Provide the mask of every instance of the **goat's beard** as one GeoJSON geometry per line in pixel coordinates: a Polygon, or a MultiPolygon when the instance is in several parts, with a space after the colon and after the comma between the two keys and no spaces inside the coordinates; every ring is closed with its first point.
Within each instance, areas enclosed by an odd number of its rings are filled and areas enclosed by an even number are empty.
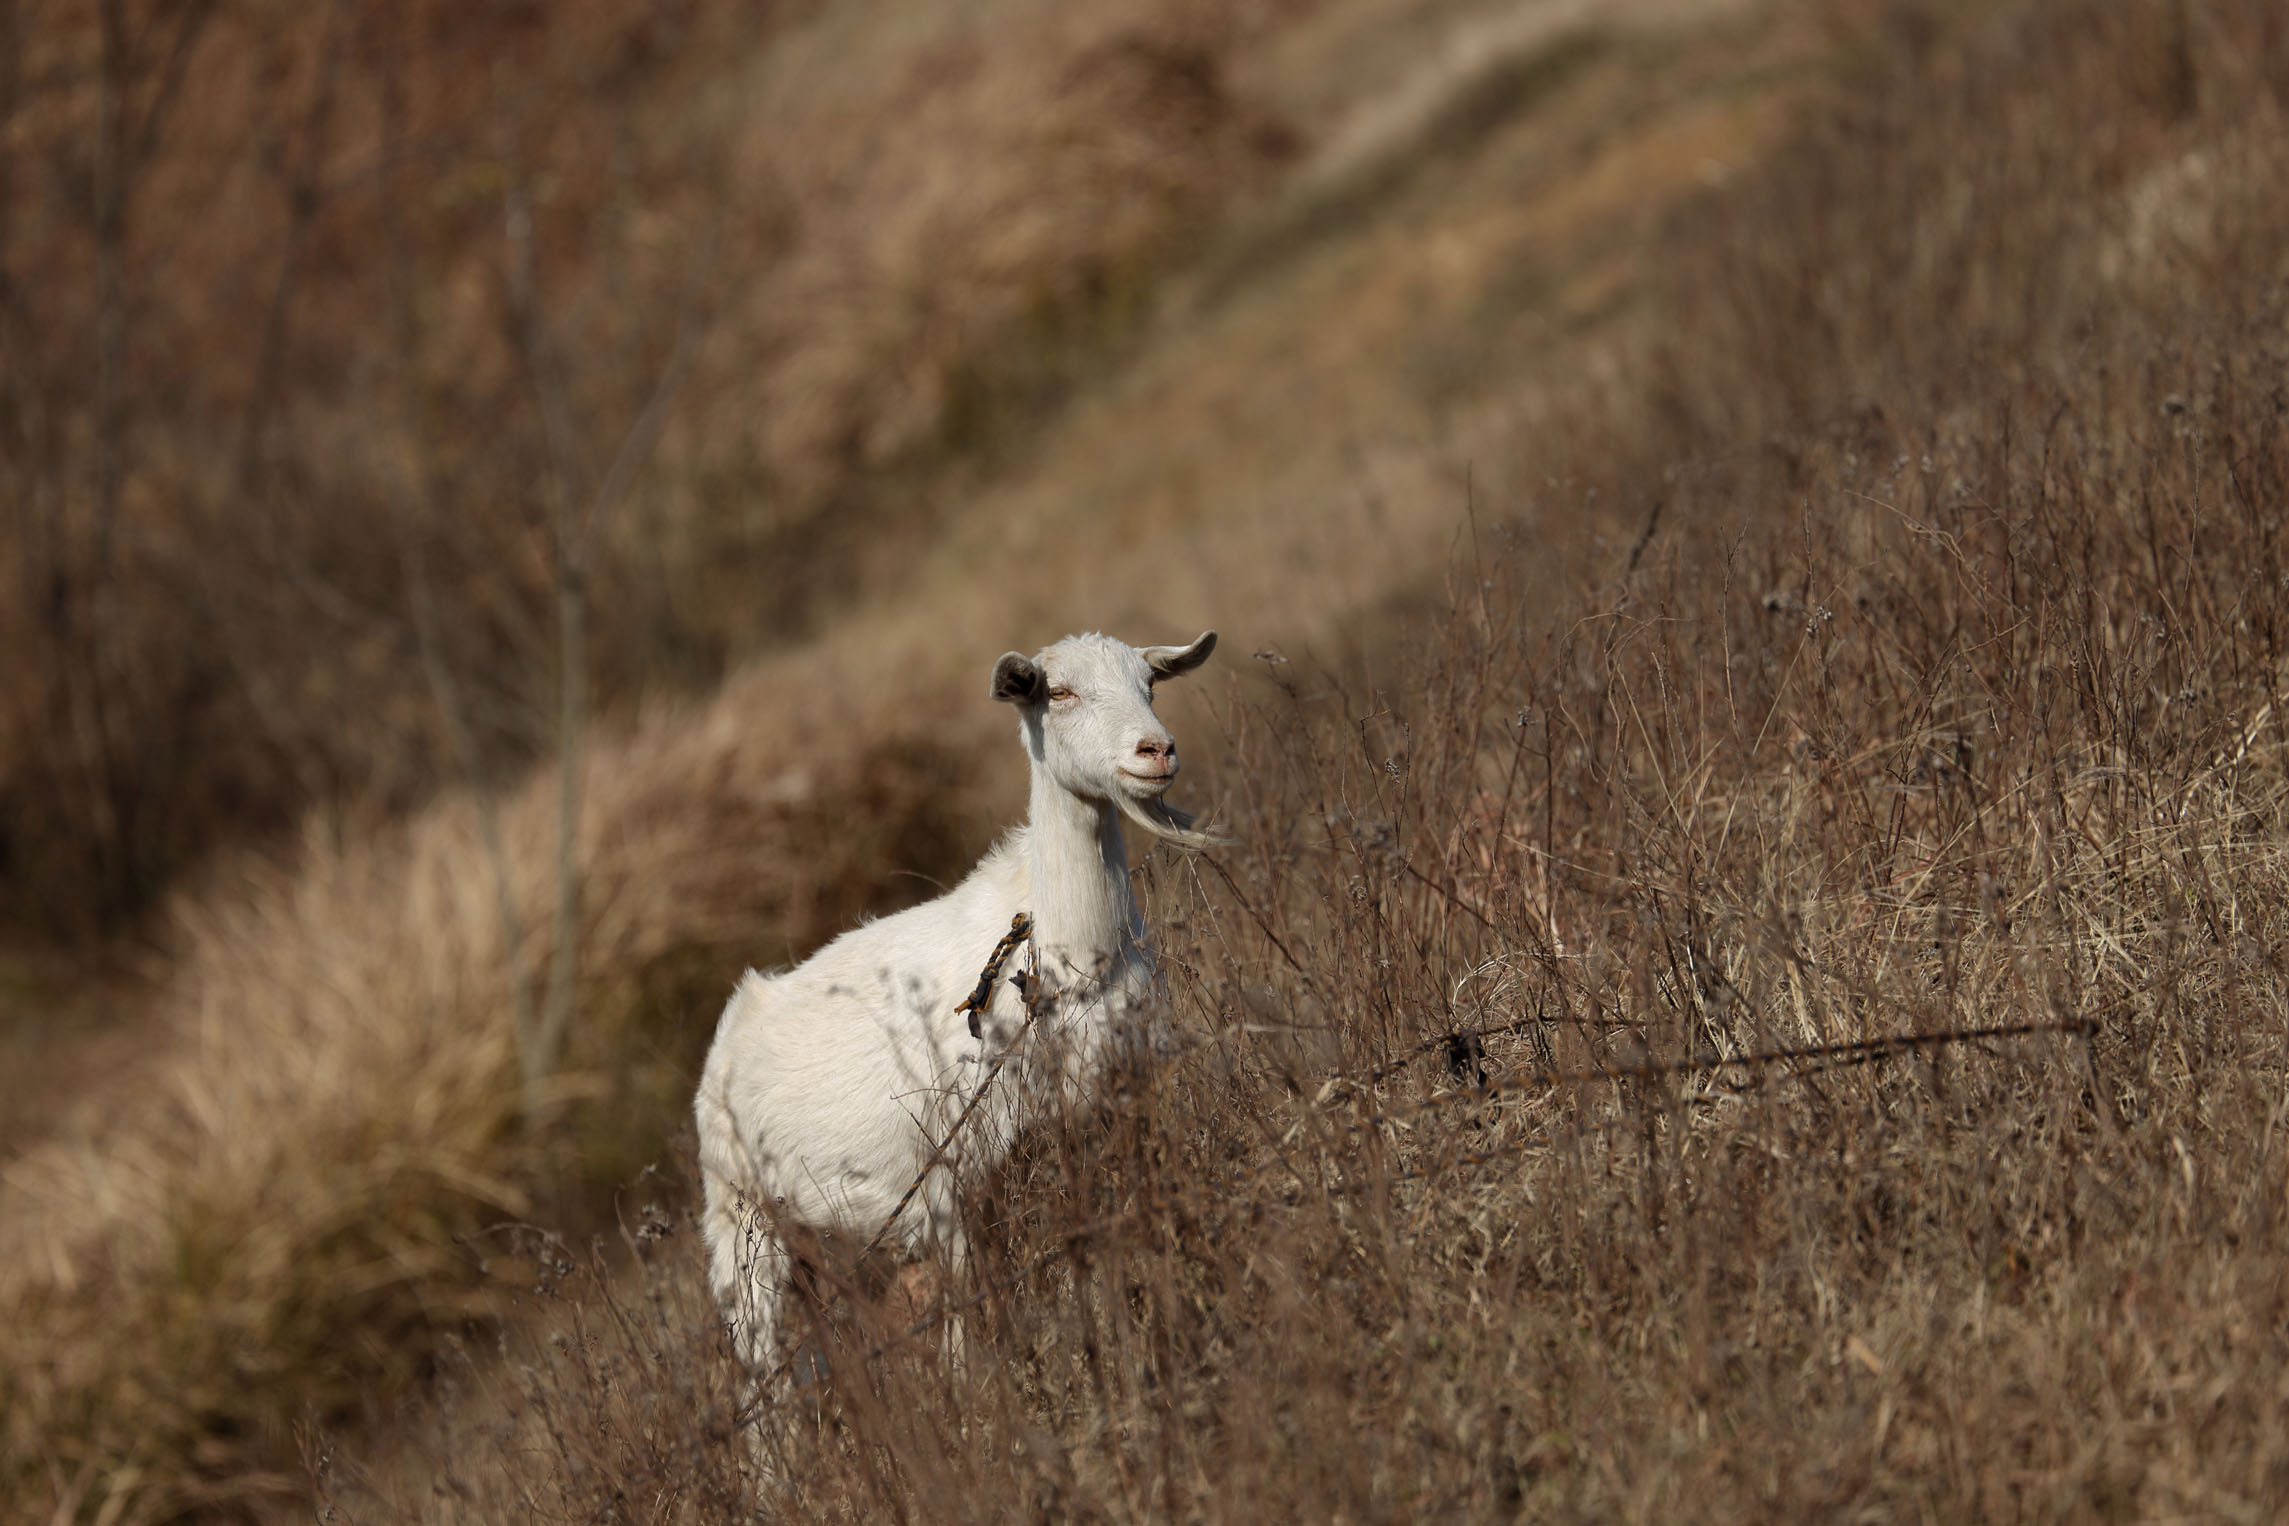
{"type": "Polygon", "coordinates": [[[1199,850],[1229,845],[1233,839],[1195,826],[1195,817],[1158,799],[1139,800],[1122,791],[1114,791],[1114,800],[1120,812],[1133,823],[1157,838],[1188,849],[1199,850]]]}

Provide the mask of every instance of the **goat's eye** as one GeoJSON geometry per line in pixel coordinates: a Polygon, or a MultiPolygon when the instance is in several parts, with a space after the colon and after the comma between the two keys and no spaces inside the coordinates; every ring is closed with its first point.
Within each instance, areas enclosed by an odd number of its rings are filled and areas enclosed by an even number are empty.
{"type": "Polygon", "coordinates": [[[1051,701],[1060,701],[1069,700],[1074,697],[1074,691],[1064,685],[1051,685],[1047,691],[1048,697],[1051,701]]]}

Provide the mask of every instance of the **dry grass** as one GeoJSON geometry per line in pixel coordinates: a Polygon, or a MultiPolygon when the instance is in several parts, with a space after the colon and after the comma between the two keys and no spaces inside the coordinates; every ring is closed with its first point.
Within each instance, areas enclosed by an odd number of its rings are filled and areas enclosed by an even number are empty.
{"type": "MultiPolygon", "coordinates": [[[[7,1389],[10,1454],[67,1500],[147,1485],[143,1511],[273,1495],[293,1483],[259,1465],[292,1456],[290,1425],[301,1414],[336,1412],[363,1386],[401,1378],[424,1361],[425,1332],[495,1306],[465,1238],[488,1221],[540,1214],[555,1220],[657,1154],[681,1109],[714,996],[758,946],[806,947],[863,912],[926,893],[926,881],[886,886],[875,865],[895,856],[921,876],[954,874],[978,846],[954,832],[970,789],[963,753],[869,743],[887,729],[875,715],[776,692],[763,673],[731,688],[664,748],[649,736],[603,748],[591,759],[580,850],[589,891],[579,932],[582,1018],[548,1116],[519,1127],[507,980],[533,978],[540,950],[505,951],[475,814],[467,802],[429,812],[403,831],[341,843],[311,840],[295,864],[182,912],[182,954],[134,1072],[105,1079],[139,1110],[26,1148],[9,1161],[4,1201],[12,1242],[0,1289],[13,1313],[7,1389]],[[830,778],[789,770],[759,728],[793,717],[838,768],[830,778]],[[726,840],[783,870],[762,876],[726,840]]],[[[552,803],[545,778],[507,804],[501,827],[529,940],[544,926],[552,803]]]]}
{"type": "Polygon", "coordinates": [[[1604,482],[1664,513],[1587,600],[1537,580],[1533,521],[1487,536],[1434,640],[1360,682],[1275,663],[1272,695],[1233,708],[1222,751],[1227,817],[1247,846],[1145,871],[1191,1052],[1033,1144],[974,1214],[984,1256],[961,1300],[977,1345],[962,1370],[862,1306],[817,1323],[815,1372],[762,1428],[781,1481],[759,1482],[729,1430],[735,1389],[668,1200],[614,1257],[559,1255],[551,1337],[457,1376],[501,1405],[446,1411],[416,1485],[333,1458],[318,1476],[344,1518],[725,1518],[763,1499],[822,1518],[1543,1517],[2271,1518],[2289,1495],[2283,1407],[2284,1082],[2289,756],[2279,722],[2282,503],[2289,493],[2282,373],[2282,26],[2266,6],[2060,6],[1917,38],[1765,176],[1681,226],[1687,296],[1668,391],[1640,442],[1681,469],[1604,482]],[[2191,92],[2136,88],[2170,27],[2184,26],[2191,92]],[[1997,140],[2043,144],[2039,182],[2019,158],[1970,150],[1997,140]]]}
{"type": "MultiPolygon", "coordinates": [[[[1276,500],[1232,536],[1221,585],[1190,565],[1198,531],[1183,515],[1137,515],[1153,536],[1121,541],[1189,582],[1142,589],[1102,529],[1084,533],[1070,504],[1086,458],[1108,459],[1102,419],[1054,444],[1063,461],[1020,489],[1055,511],[993,502],[929,564],[885,574],[862,616],[793,660],[754,667],[704,706],[656,705],[592,743],[577,858],[584,887],[573,1050],[538,1129],[519,1127],[506,1011],[549,956],[550,776],[501,793],[500,823],[517,939],[497,913],[481,801],[462,791],[402,823],[373,825],[345,806],[317,816],[287,863],[225,865],[177,902],[150,1009],[113,1022],[124,1044],[31,1052],[49,1089],[100,1080],[100,1095],[52,1112],[52,1129],[24,1128],[0,1193],[10,1235],[0,1282],[11,1316],[5,1407],[16,1494],[67,1514],[248,1510],[297,1492],[296,1426],[386,1406],[433,1362],[443,1335],[500,1312],[521,1263],[488,1250],[494,1226],[523,1217],[568,1226],[596,1220],[602,1189],[656,1154],[681,1119],[693,1055],[738,964],[794,956],[863,909],[891,907],[967,862],[988,824],[974,770],[1007,747],[998,720],[952,698],[972,691],[975,653],[1082,619],[1131,629],[1245,602],[1259,630],[1344,632],[1351,612],[1414,576],[1423,539],[1443,540],[1451,508],[1426,497],[1375,542],[1317,550],[1321,579],[1261,597],[1280,564],[1257,551],[1325,540],[1276,500]],[[1005,549],[977,546],[978,526],[1025,542],[1029,577],[1011,586],[1005,549]]],[[[1207,389],[1186,361],[1161,367],[1177,394],[1125,417],[1187,424],[1189,459],[1230,458],[1232,369],[1207,389]]],[[[1279,333],[1343,326],[1342,289],[1282,302],[1263,324],[1260,288],[1250,353],[1284,374],[1279,333]]],[[[1008,386],[1023,418],[1047,343],[1023,338],[962,388],[994,411],[1008,386]]],[[[1403,325],[1389,295],[1333,363],[1369,374],[1403,325]]],[[[1188,459],[1149,433],[1120,443],[1119,493],[1155,495],[1139,457],[1188,459]]],[[[431,570],[437,603],[477,617],[493,606],[447,575],[448,557],[431,570]]],[[[1117,48],[1110,77],[1084,70],[1123,120],[1139,107],[1117,48]]],[[[1357,409],[1383,394],[1320,377],[1316,397],[1357,409]]],[[[368,694],[366,722],[428,728],[368,694]]],[[[906,148],[943,153],[950,138],[899,127],[906,148]]],[[[481,717],[497,721],[479,678],[460,668],[481,717]]],[[[719,407],[703,362],[688,389],[719,407]]],[[[893,564],[905,542],[891,534],[873,552],[893,564]]],[[[937,46],[901,33],[869,46],[937,46]]],[[[913,102],[886,85],[885,114],[913,102]]]]}
{"type": "MultiPolygon", "coordinates": [[[[2269,1516],[2287,1495],[2280,1369],[2283,778],[2276,616],[2289,449],[2282,418],[2282,25],[2263,4],[2092,6],[2057,0],[1998,23],[1903,19],[1789,152],[1682,217],[1661,243],[1663,364],[1488,473],[1549,488],[1478,506],[1483,531],[1428,642],[1380,649],[1363,676],[1274,661],[1219,737],[1187,729],[1247,847],[1214,861],[1155,860],[1145,875],[1192,1052],[1037,1140],[975,1211],[978,1283],[956,1290],[978,1345],[962,1373],[863,1300],[817,1323],[823,1369],[761,1433],[805,1513],[854,1517],[1576,1515],[2269,1516]],[[1970,1026],[2046,1030],[1841,1064],[1781,1051],[1970,1026]],[[1484,1087],[1441,1036],[1484,1028],[1484,1087]]],[[[516,1133],[499,972],[538,964],[494,947],[472,811],[452,802],[392,834],[312,840],[305,867],[196,915],[171,997],[168,1099],[95,1147],[63,1139],[9,1166],[8,1328],[0,1368],[14,1496],[59,1515],[250,1512],[311,1485],[346,1519],[731,1518],[764,1494],[729,1426],[736,1383],[703,1302],[675,1169],[622,1196],[622,1248],[579,1253],[502,1221],[579,1222],[593,1198],[543,1163],[554,1150],[607,1180],[656,1153],[733,953],[801,948],[881,894],[877,863],[951,869],[972,849],[929,776],[973,777],[971,723],[888,694],[846,716],[876,647],[756,672],[702,709],[602,746],[588,799],[584,1028],[558,1132],[516,1133]],[[428,1364],[435,1409],[398,1411],[394,1379],[428,1364]]],[[[547,782],[506,809],[522,897],[542,901],[547,782]]]]}

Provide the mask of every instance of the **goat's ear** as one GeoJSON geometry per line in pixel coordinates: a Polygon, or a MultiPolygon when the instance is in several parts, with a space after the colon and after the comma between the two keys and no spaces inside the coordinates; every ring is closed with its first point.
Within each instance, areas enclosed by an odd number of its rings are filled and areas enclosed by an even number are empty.
{"type": "Polygon", "coordinates": [[[991,684],[991,696],[998,701],[1022,704],[1034,703],[1042,700],[1047,687],[1044,673],[1036,663],[1019,653],[1009,651],[995,663],[991,684]]]}
{"type": "Polygon", "coordinates": [[[1154,680],[1176,677],[1191,672],[1205,662],[1215,649],[1217,638],[1215,630],[1207,630],[1187,647],[1163,646],[1144,648],[1139,651],[1152,672],[1154,680]]]}

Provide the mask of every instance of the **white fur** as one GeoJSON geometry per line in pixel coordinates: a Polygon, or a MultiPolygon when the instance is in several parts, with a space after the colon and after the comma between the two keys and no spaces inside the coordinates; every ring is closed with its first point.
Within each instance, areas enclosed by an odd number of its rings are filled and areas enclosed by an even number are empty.
{"type": "Polygon", "coordinates": [[[747,1363],[760,1368],[773,1355],[790,1258],[782,1231],[801,1227],[852,1250],[870,1242],[1003,1049],[1023,1045],[884,1242],[908,1256],[934,1246],[958,1263],[964,1251],[956,1204],[959,1186],[1001,1161],[1029,1117],[1077,1097],[1123,1045],[1142,1037],[1153,973],[1118,820],[1123,815],[1161,836],[1194,845],[1206,840],[1160,801],[1176,772],[1175,744],[1152,710],[1152,682],[1196,668],[1214,647],[1211,631],[1189,646],[1137,649],[1103,635],[1070,636],[1029,659],[1011,652],[994,666],[993,697],[1016,704],[1032,775],[1029,823],[1005,836],[960,885],[938,899],[844,933],[792,972],[745,975],[723,1013],[695,1100],[712,1282],[747,1363]],[[1032,944],[1012,956],[974,1038],[960,1006],[1017,911],[1032,915],[1032,944]],[[1034,968],[1053,994],[1036,1033],[1023,1036],[1024,1003],[1007,976],[1034,968]]]}

